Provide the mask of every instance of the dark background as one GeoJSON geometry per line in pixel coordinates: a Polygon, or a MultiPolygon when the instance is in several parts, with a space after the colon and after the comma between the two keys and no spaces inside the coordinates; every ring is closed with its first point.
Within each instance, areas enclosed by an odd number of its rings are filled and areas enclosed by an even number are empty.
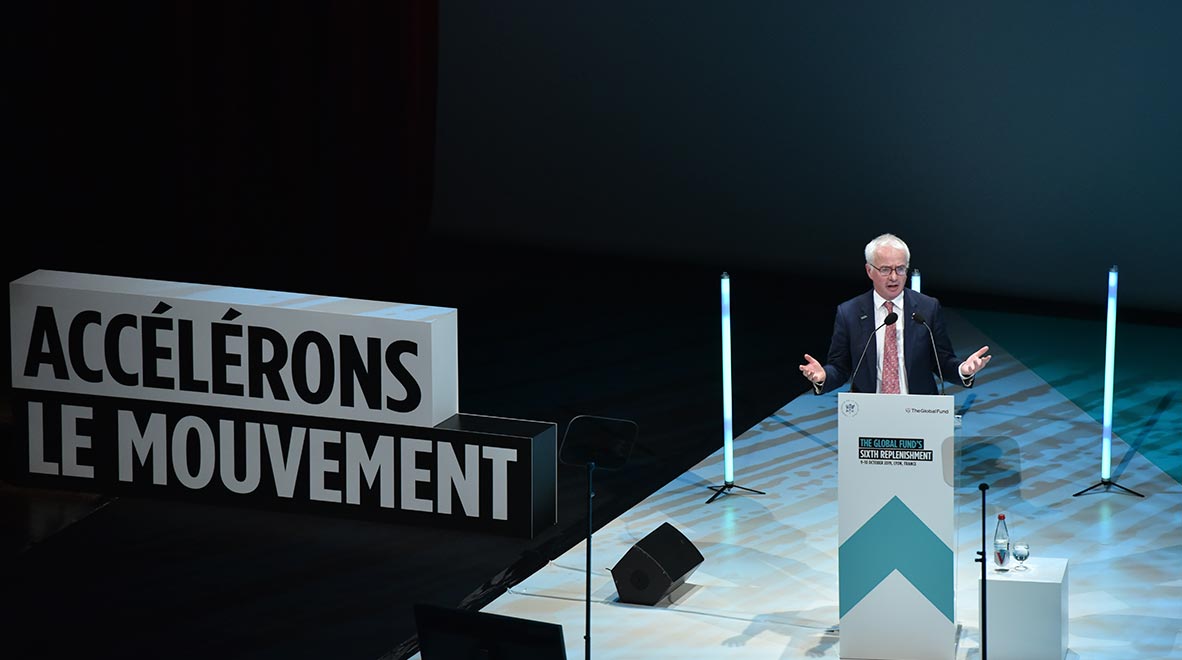
{"type": "MultiPolygon", "coordinates": [[[[1108,267],[1121,267],[1122,319],[1178,324],[1182,301],[1172,286],[1179,238],[1182,94],[1173,71],[1182,59],[1176,33],[1182,6],[1168,2],[1074,2],[962,4],[622,2],[46,2],[3,9],[5,208],[7,281],[43,268],[458,307],[461,411],[558,422],[585,412],[634,419],[642,432],[627,469],[597,475],[596,525],[605,523],[721,446],[718,276],[733,276],[735,430],[748,429],[807,388],[795,368],[802,352],[825,353],[835,303],[867,289],[860,252],[873,235],[891,230],[909,242],[928,291],[947,304],[1101,318],[1108,267]]],[[[561,466],[558,525],[529,542],[388,525],[96,495],[64,506],[58,493],[29,493],[1,481],[5,592],[0,615],[13,631],[4,656],[173,657],[403,657],[414,649],[412,602],[476,608],[584,537],[586,500],[581,469],[561,466]]],[[[5,396],[5,441],[12,430],[5,396]]]]}
{"type": "Polygon", "coordinates": [[[1175,73],[1182,46],[1174,34],[1182,9],[1174,2],[905,2],[755,2],[736,7],[712,2],[450,3],[441,4],[436,187],[432,228],[466,236],[504,236],[541,245],[570,245],[723,264],[753,264],[799,274],[803,285],[856,271],[864,244],[887,230],[907,240],[931,291],[1087,303],[1103,297],[1108,267],[1121,267],[1121,302],[1133,307],[1182,311],[1182,300],[1168,275],[1182,215],[1182,90],[1175,73]]]}
{"type": "Polygon", "coordinates": [[[1108,266],[1122,268],[1121,302],[1131,309],[1182,312],[1170,276],[1182,209],[1182,91],[1174,74],[1182,49],[1173,33],[1182,13],[1176,2],[912,3],[753,3],[738,9],[705,2],[488,3],[372,2],[183,2],[47,3],[5,11],[8,131],[10,220],[24,230],[3,265],[10,279],[40,267],[190,279],[318,293],[409,292],[425,240],[495,243],[778,272],[806,287],[839,277],[859,286],[861,249],[874,234],[891,230],[908,241],[933,293],[1089,304],[1102,295],[1108,266]]]}

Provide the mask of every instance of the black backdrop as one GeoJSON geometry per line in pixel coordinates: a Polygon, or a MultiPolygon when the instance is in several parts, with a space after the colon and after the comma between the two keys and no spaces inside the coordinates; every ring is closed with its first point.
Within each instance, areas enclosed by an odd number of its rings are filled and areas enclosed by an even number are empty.
{"type": "Polygon", "coordinates": [[[12,55],[6,64],[16,91],[7,101],[18,118],[10,134],[19,167],[9,200],[21,202],[13,219],[26,233],[4,268],[15,277],[36,267],[81,270],[121,275],[177,278],[316,293],[380,274],[387,282],[410,270],[413,246],[427,226],[431,196],[438,14],[433,2],[248,3],[179,1],[171,3],[41,3],[18,14],[7,8],[5,28],[12,55]]]}
{"type": "Polygon", "coordinates": [[[606,2],[442,3],[435,230],[461,236],[510,235],[517,240],[695,260],[726,266],[754,265],[799,274],[803,283],[858,274],[863,244],[880,231],[893,231],[909,242],[928,291],[1091,304],[1103,308],[1108,267],[1120,266],[1122,307],[1182,311],[1173,276],[1182,215],[1182,86],[1178,81],[1182,5],[1175,2],[854,2],[606,2]]]}
{"type": "Polygon", "coordinates": [[[1114,263],[1122,269],[1121,303],[1133,309],[1182,313],[1169,273],[1181,238],[1182,92],[1174,74],[1182,49],[1173,35],[1182,7],[1173,2],[917,3],[748,3],[739,8],[705,2],[611,2],[588,3],[290,2],[44,3],[5,9],[7,150],[14,171],[5,178],[10,224],[21,229],[2,267],[9,280],[40,267],[354,295],[411,296],[397,285],[412,278],[425,234],[709,263],[722,269],[769,268],[800,278],[857,280],[861,246],[878,231],[894,231],[909,241],[931,292],[1087,303],[1103,299],[1104,271],[1114,263]]]}

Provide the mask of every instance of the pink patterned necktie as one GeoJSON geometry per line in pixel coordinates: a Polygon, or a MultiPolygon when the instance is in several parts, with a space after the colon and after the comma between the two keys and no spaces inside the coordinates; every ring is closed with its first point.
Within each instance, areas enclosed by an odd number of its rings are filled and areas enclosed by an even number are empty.
{"type": "MultiPolygon", "coordinates": [[[[888,393],[895,394],[900,393],[899,364],[896,325],[886,325],[884,329],[884,349],[883,360],[882,393],[888,393]]],[[[894,311],[894,306],[892,302],[888,301],[884,303],[888,315],[894,311]]]]}

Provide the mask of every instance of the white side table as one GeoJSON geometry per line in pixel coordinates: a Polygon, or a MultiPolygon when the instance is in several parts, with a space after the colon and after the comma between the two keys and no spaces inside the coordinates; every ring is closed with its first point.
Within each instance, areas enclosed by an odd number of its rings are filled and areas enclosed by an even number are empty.
{"type": "Polygon", "coordinates": [[[1035,557],[1025,563],[1028,570],[1015,570],[1017,563],[1011,560],[1008,572],[999,572],[991,565],[987,572],[987,652],[990,660],[1063,660],[1067,651],[1068,629],[1067,625],[1068,597],[1068,558],[1035,557]]]}

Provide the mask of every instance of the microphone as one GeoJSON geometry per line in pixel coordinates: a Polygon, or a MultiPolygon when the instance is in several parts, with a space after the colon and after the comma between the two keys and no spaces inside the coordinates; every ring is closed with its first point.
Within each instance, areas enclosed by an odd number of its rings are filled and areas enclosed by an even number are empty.
{"type": "Polygon", "coordinates": [[[859,370],[869,346],[869,344],[875,337],[877,330],[885,326],[892,325],[898,321],[898,314],[895,312],[890,312],[885,318],[883,323],[876,327],[867,340],[857,365],[850,377],[851,389],[853,391],[854,378],[859,370]]]}
{"type": "Polygon", "coordinates": [[[926,322],[925,318],[919,312],[914,312],[911,316],[912,319],[922,326],[928,331],[929,337],[933,351],[933,358],[936,364],[940,379],[941,396],[945,394],[945,383],[940,362],[940,358],[936,349],[934,341],[934,336],[930,327],[926,322]]]}

